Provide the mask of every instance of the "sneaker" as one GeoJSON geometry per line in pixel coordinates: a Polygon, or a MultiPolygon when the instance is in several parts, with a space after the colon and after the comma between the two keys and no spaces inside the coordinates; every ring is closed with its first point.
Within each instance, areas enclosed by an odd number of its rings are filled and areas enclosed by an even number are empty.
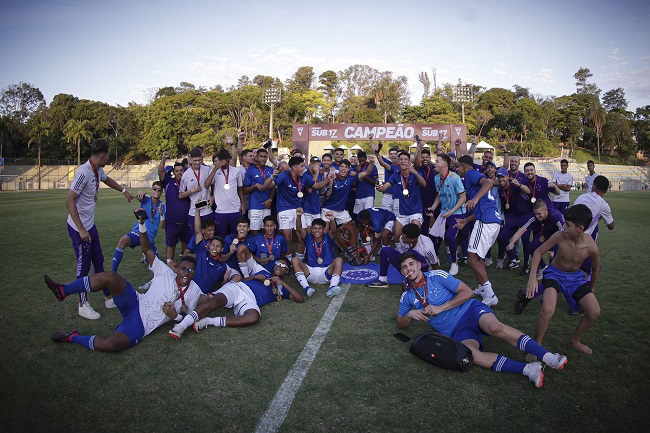
{"type": "Polygon", "coordinates": [[[365,285],[368,287],[373,288],[387,288],[388,286],[388,282],[386,281],[376,280],[372,282],[365,285]]]}
{"type": "Polygon", "coordinates": [[[517,260],[513,260],[509,262],[509,263],[504,269],[508,270],[515,269],[519,267],[519,264],[517,260]]]}
{"type": "Polygon", "coordinates": [[[340,293],[341,289],[339,286],[332,286],[334,287],[330,287],[326,294],[326,295],[328,298],[332,298],[340,293]]]}
{"type": "Polygon", "coordinates": [[[493,259],[488,257],[489,258],[486,258],[484,262],[485,262],[485,266],[487,267],[491,266],[494,262],[493,263],[493,259]]]}
{"type": "Polygon", "coordinates": [[[111,299],[105,299],[105,306],[107,309],[111,309],[116,308],[116,304],[114,302],[113,298],[109,298],[111,299]]]}
{"type": "Polygon", "coordinates": [[[87,302],[80,306],[79,307],[78,312],[79,316],[83,317],[90,320],[96,320],[101,318],[101,315],[93,309],[93,307],[87,302]]]}
{"type": "Polygon", "coordinates": [[[73,330],[66,333],[58,332],[52,335],[51,337],[52,341],[57,342],[67,342],[71,343],[72,341],[71,342],[72,337],[76,336],[81,334],[76,330],[73,330]]]}
{"type": "Polygon", "coordinates": [[[527,265],[520,270],[519,274],[520,276],[524,276],[528,274],[529,274],[530,270],[529,266],[527,265]]]}
{"type": "Polygon", "coordinates": [[[493,306],[498,304],[498,298],[495,294],[494,296],[488,298],[484,298],[481,302],[488,306],[493,306]]]}
{"type": "Polygon", "coordinates": [[[569,311],[569,315],[573,315],[573,316],[577,315],[584,314],[584,308],[583,310],[582,306],[578,306],[578,308],[574,310],[569,311]]]}
{"type": "Polygon", "coordinates": [[[183,331],[180,330],[179,325],[175,325],[169,332],[169,335],[173,338],[177,340],[178,340],[181,338],[183,331]]]}
{"type": "Polygon", "coordinates": [[[502,269],[504,268],[503,264],[504,260],[503,259],[499,259],[497,260],[496,269],[502,269]]]}
{"type": "Polygon", "coordinates": [[[312,297],[315,293],[315,290],[312,288],[307,286],[306,293],[308,297],[312,297]]]}
{"type": "Polygon", "coordinates": [[[139,287],[139,289],[145,292],[149,290],[151,286],[151,281],[149,281],[143,285],[139,287]]]}
{"type": "Polygon", "coordinates": [[[562,370],[568,361],[568,357],[558,354],[560,353],[553,353],[547,352],[543,358],[543,362],[547,365],[554,369],[559,371],[562,370]]]}
{"type": "Polygon", "coordinates": [[[141,263],[146,263],[146,257],[144,253],[143,253],[140,260],[141,263]]]}
{"type": "Polygon", "coordinates": [[[519,264],[521,263],[521,259],[518,257],[515,259],[518,265],[519,264]]]}
{"type": "Polygon", "coordinates": [[[44,280],[49,289],[52,291],[58,302],[60,302],[66,298],[66,296],[63,289],[63,286],[57,283],[51,279],[48,275],[44,275],[44,280]]]}
{"type": "Polygon", "coordinates": [[[457,260],[459,261],[457,262],[459,266],[466,266],[468,262],[468,261],[467,257],[463,257],[457,260]]]}
{"type": "Polygon", "coordinates": [[[209,325],[207,318],[203,318],[193,324],[193,328],[194,332],[198,333],[199,331],[208,327],[209,325]]]}
{"type": "Polygon", "coordinates": [[[524,290],[520,289],[517,294],[517,298],[515,302],[515,314],[520,315],[521,315],[524,309],[531,299],[528,299],[524,290]]]}
{"type": "Polygon", "coordinates": [[[531,382],[533,382],[537,388],[541,388],[543,384],[544,374],[543,370],[543,366],[541,362],[533,362],[528,364],[524,367],[523,374],[527,376],[531,382]]]}
{"type": "Polygon", "coordinates": [[[545,270],[547,266],[544,267],[539,269],[537,273],[537,280],[541,281],[543,279],[543,275],[544,271],[545,270]]]}
{"type": "Polygon", "coordinates": [[[485,290],[483,286],[479,284],[479,286],[475,289],[473,291],[474,295],[480,296],[483,297],[485,292],[485,290]]]}
{"type": "Polygon", "coordinates": [[[457,275],[459,270],[458,265],[457,263],[452,263],[449,271],[449,275],[455,276],[456,275],[457,275]]]}

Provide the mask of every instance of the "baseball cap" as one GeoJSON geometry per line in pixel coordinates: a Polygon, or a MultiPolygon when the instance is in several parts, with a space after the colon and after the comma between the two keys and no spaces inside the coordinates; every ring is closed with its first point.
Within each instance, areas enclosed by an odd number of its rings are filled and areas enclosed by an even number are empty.
{"type": "Polygon", "coordinates": [[[316,156],[312,156],[310,159],[310,163],[319,162],[321,162],[320,158],[316,156]]]}
{"type": "Polygon", "coordinates": [[[449,152],[448,155],[453,158],[456,158],[456,156],[455,152],[449,152]]]}
{"type": "Polygon", "coordinates": [[[508,170],[504,167],[499,167],[496,172],[496,176],[507,177],[508,175],[508,170]]]}
{"type": "Polygon", "coordinates": [[[488,161],[485,163],[486,167],[489,163],[491,165],[495,168],[497,168],[496,164],[492,161],[488,161]]]}

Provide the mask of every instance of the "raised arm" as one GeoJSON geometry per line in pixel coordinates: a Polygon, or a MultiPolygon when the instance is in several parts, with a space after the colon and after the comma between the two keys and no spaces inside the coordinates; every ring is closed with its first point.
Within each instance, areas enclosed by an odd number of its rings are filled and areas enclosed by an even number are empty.
{"type": "Polygon", "coordinates": [[[301,216],[302,216],[304,212],[303,208],[297,208],[296,211],[296,231],[300,239],[304,239],[306,235],[306,230],[302,226],[302,220],[301,216]]]}
{"type": "Polygon", "coordinates": [[[166,162],[169,157],[169,152],[165,150],[162,154],[161,160],[158,167],[158,175],[159,179],[162,183],[165,177],[164,167],[165,169],[166,162]]]}
{"type": "Polygon", "coordinates": [[[134,198],[134,196],[128,192],[126,188],[121,185],[111,178],[107,177],[103,184],[105,184],[111,188],[122,193],[127,199],[130,204],[134,198]]]}
{"type": "MultiPolygon", "coordinates": [[[[141,216],[138,217],[140,237],[140,243],[141,249],[147,260],[150,265],[154,262],[156,256],[150,243],[145,223],[145,218],[141,216]]],[[[145,211],[140,208],[136,211],[145,211]]]]}

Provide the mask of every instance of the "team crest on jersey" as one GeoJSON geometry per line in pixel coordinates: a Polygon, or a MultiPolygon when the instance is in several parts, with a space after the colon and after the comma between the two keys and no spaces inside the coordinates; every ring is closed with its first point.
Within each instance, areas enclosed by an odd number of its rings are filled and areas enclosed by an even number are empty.
{"type": "Polygon", "coordinates": [[[343,271],[341,275],[344,278],[348,281],[353,284],[358,284],[370,282],[378,279],[379,275],[377,271],[369,269],[363,268],[356,269],[351,269],[343,271]]]}

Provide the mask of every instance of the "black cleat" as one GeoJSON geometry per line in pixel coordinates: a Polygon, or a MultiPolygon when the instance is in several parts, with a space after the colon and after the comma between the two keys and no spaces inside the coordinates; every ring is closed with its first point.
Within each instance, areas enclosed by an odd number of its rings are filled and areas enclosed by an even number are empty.
{"type": "Polygon", "coordinates": [[[530,270],[528,265],[526,266],[525,266],[520,270],[519,275],[523,276],[528,275],[530,270]]]}
{"type": "Polygon", "coordinates": [[[63,301],[66,297],[66,296],[63,290],[63,286],[57,283],[53,280],[47,275],[44,275],[44,280],[49,289],[52,291],[58,302],[59,302],[63,301]]]}
{"type": "Polygon", "coordinates": [[[73,330],[66,333],[60,332],[55,333],[51,337],[52,341],[57,342],[67,342],[72,343],[71,338],[80,334],[77,330],[73,330]]]}
{"type": "Polygon", "coordinates": [[[584,314],[584,308],[583,310],[582,306],[578,306],[578,308],[574,310],[569,311],[569,315],[577,315],[584,314]]]}
{"type": "Polygon", "coordinates": [[[520,315],[521,315],[524,309],[531,299],[528,299],[524,290],[520,289],[517,294],[517,298],[515,302],[515,314],[520,315]]]}

